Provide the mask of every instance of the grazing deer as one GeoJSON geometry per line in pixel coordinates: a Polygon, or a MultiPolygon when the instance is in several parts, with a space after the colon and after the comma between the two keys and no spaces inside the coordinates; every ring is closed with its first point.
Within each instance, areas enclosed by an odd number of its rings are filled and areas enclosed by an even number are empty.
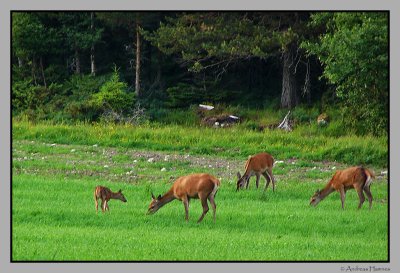
{"type": "Polygon", "coordinates": [[[272,173],[272,169],[274,164],[274,158],[270,154],[263,152],[265,153],[260,153],[249,157],[246,163],[245,168],[245,172],[242,177],[239,171],[237,174],[238,179],[237,184],[237,192],[240,188],[244,188],[246,185],[246,189],[248,188],[249,184],[250,177],[254,175],[256,176],[256,186],[258,189],[260,176],[262,174],[266,180],[264,191],[266,190],[270,182],[272,181],[273,192],[275,188],[275,181],[274,177],[272,173]]]}
{"type": "Polygon", "coordinates": [[[374,173],[366,168],[360,167],[351,167],[346,169],[337,171],[336,172],[328,183],[323,190],[317,190],[310,200],[310,205],[315,206],[328,195],[336,190],[336,191],[340,192],[341,201],[342,205],[342,209],[344,209],[344,206],[346,191],[353,188],[357,191],[359,198],[359,202],[358,209],[360,209],[365,200],[364,196],[363,191],[365,192],[368,198],[369,204],[369,210],[372,206],[372,202],[373,198],[370,190],[370,186],[373,178],[375,178],[374,173]]]}
{"type": "Polygon", "coordinates": [[[97,186],[94,191],[94,195],[96,212],[97,214],[98,210],[98,199],[101,199],[101,208],[103,213],[107,210],[109,211],[108,201],[111,199],[118,199],[122,201],[123,202],[128,202],[122,193],[121,189],[117,192],[112,192],[109,188],[102,186],[97,186]]]}
{"type": "Polygon", "coordinates": [[[213,218],[215,223],[216,207],[214,199],[220,185],[220,180],[209,174],[204,173],[200,174],[192,174],[178,178],[173,184],[169,191],[162,196],[160,194],[156,199],[152,192],[152,200],[149,206],[147,214],[153,214],[166,204],[176,199],[177,199],[183,202],[185,210],[185,220],[188,221],[189,217],[188,211],[189,207],[189,202],[191,198],[200,199],[203,208],[203,212],[197,222],[200,223],[203,219],[209,209],[207,199],[209,200],[213,210],[213,218]]]}

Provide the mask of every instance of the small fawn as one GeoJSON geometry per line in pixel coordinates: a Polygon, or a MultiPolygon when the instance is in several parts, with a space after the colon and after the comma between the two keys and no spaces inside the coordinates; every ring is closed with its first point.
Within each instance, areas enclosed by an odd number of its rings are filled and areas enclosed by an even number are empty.
{"type": "Polygon", "coordinates": [[[102,186],[97,186],[94,191],[94,195],[96,212],[97,214],[98,210],[98,199],[101,199],[101,208],[103,213],[107,210],[109,211],[108,201],[111,199],[118,199],[122,201],[123,202],[128,202],[122,193],[121,189],[117,192],[112,192],[109,188],[102,186]]]}
{"type": "Polygon", "coordinates": [[[321,191],[317,190],[310,200],[310,205],[315,206],[327,196],[336,190],[340,193],[342,208],[344,210],[344,206],[346,191],[350,189],[354,189],[357,191],[359,198],[359,202],[358,209],[360,209],[365,200],[365,195],[364,197],[363,191],[365,192],[368,198],[369,204],[369,210],[372,206],[372,202],[373,198],[370,190],[370,186],[372,182],[372,178],[376,178],[373,172],[366,168],[360,167],[351,167],[346,169],[337,171],[336,172],[326,186],[321,191]]]}
{"type": "Polygon", "coordinates": [[[270,154],[263,152],[265,153],[260,153],[249,157],[246,163],[245,168],[245,172],[242,177],[239,171],[237,174],[238,179],[237,184],[237,191],[242,188],[246,187],[247,190],[249,183],[250,177],[254,175],[256,176],[256,186],[258,189],[259,183],[260,175],[263,175],[266,180],[264,191],[266,190],[270,182],[272,181],[273,192],[275,188],[275,179],[272,173],[272,169],[274,164],[274,158],[270,154]]]}
{"type": "Polygon", "coordinates": [[[185,220],[189,221],[189,215],[188,211],[189,207],[189,202],[191,198],[196,199],[200,199],[203,208],[203,212],[198,221],[199,224],[203,219],[209,209],[207,199],[209,200],[213,210],[213,219],[215,223],[216,211],[216,205],[214,199],[220,185],[220,181],[212,175],[204,173],[199,174],[192,174],[178,178],[173,184],[169,191],[162,196],[160,194],[157,198],[152,194],[152,200],[149,206],[147,214],[153,214],[166,204],[176,199],[177,199],[183,202],[185,210],[185,220]]]}

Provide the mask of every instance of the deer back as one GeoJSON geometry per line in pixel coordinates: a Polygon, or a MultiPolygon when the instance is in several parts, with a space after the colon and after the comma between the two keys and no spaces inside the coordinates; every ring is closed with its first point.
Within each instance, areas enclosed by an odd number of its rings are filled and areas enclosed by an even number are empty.
{"type": "Polygon", "coordinates": [[[108,188],[100,185],[95,188],[95,196],[104,200],[109,200],[111,196],[112,191],[108,188]]]}
{"type": "Polygon", "coordinates": [[[185,195],[193,198],[197,198],[200,192],[208,196],[208,194],[212,192],[214,188],[220,186],[220,181],[212,175],[204,173],[194,174],[186,176],[181,177],[176,180],[173,185],[173,191],[176,198],[180,199],[185,195]]]}
{"type": "Polygon", "coordinates": [[[336,172],[332,178],[330,182],[332,186],[336,189],[339,189],[342,185],[346,188],[352,188],[356,185],[364,186],[368,178],[369,177],[373,177],[373,173],[369,170],[362,167],[356,166],[357,167],[352,167],[342,170],[336,172]]]}
{"type": "Polygon", "coordinates": [[[268,169],[273,167],[274,162],[274,158],[269,154],[264,152],[265,153],[261,153],[251,156],[246,163],[246,174],[247,174],[251,171],[259,173],[263,173],[264,172],[268,169]]]}

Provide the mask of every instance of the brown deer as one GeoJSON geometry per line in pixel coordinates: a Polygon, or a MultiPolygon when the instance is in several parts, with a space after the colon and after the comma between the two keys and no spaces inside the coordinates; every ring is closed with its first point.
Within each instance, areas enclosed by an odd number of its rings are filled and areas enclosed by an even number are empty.
{"type": "Polygon", "coordinates": [[[272,169],[274,164],[274,158],[269,154],[264,152],[249,157],[246,163],[245,168],[245,172],[242,177],[239,171],[237,174],[238,179],[237,184],[237,191],[242,188],[246,186],[246,190],[248,188],[249,184],[250,177],[254,175],[256,176],[256,186],[258,189],[259,183],[260,175],[263,175],[266,180],[264,191],[266,190],[270,182],[272,181],[273,192],[275,188],[275,179],[272,173],[272,169]]]}
{"type": "Polygon", "coordinates": [[[368,198],[369,204],[369,210],[372,206],[372,202],[373,198],[370,189],[372,178],[376,178],[374,174],[371,170],[363,167],[351,167],[346,169],[337,171],[336,172],[328,183],[323,190],[317,190],[310,200],[310,205],[315,206],[322,200],[332,192],[336,191],[340,192],[341,201],[342,205],[342,209],[344,209],[344,206],[346,191],[353,188],[357,191],[359,198],[359,202],[358,209],[360,209],[365,200],[364,196],[363,191],[365,192],[368,198]]]}
{"type": "Polygon", "coordinates": [[[94,196],[95,202],[96,214],[98,211],[98,199],[101,199],[101,208],[103,213],[107,210],[109,211],[108,201],[111,199],[118,199],[122,201],[123,202],[128,202],[122,193],[121,189],[117,192],[112,192],[109,188],[102,186],[96,186],[95,190],[94,191],[94,196]]]}
{"type": "Polygon", "coordinates": [[[162,196],[160,194],[156,199],[152,192],[152,200],[149,206],[147,214],[153,214],[166,204],[176,199],[177,199],[183,202],[185,210],[185,220],[189,221],[189,214],[188,212],[190,199],[200,199],[203,208],[203,212],[197,222],[200,223],[203,219],[209,209],[207,199],[209,200],[213,210],[213,219],[215,223],[216,210],[215,197],[221,182],[212,175],[204,173],[200,174],[192,174],[178,178],[173,184],[169,191],[162,196]]]}

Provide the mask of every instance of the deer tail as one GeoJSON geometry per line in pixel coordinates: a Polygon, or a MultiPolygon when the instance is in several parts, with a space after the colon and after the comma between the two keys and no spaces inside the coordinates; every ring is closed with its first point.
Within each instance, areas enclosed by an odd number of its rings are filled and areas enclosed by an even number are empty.
{"type": "Polygon", "coordinates": [[[374,173],[370,170],[361,166],[360,169],[361,167],[362,174],[365,178],[364,186],[362,187],[367,188],[371,185],[372,182],[372,179],[376,177],[375,176],[374,173]]]}
{"type": "Polygon", "coordinates": [[[218,188],[219,187],[221,183],[220,180],[214,177],[213,176],[212,180],[214,183],[216,188],[218,188]]]}
{"type": "Polygon", "coordinates": [[[366,179],[364,187],[369,187],[372,182],[372,179],[375,178],[375,174],[370,170],[366,168],[363,168],[365,174],[367,178],[366,179]]]}
{"type": "Polygon", "coordinates": [[[214,182],[214,187],[211,193],[211,195],[215,197],[216,194],[219,188],[221,183],[220,180],[214,177],[211,177],[211,181],[214,182]]]}

